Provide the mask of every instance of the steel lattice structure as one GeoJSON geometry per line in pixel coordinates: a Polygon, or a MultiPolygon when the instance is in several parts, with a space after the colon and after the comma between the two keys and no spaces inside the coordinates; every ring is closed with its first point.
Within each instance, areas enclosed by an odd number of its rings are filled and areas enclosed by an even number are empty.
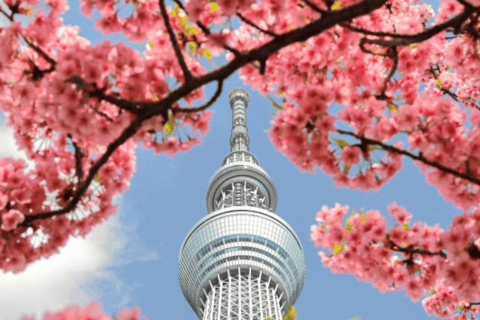
{"type": "Polygon", "coordinates": [[[264,320],[269,317],[279,320],[285,315],[287,307],[293,305],[301,293],[305,279],[305,263],[301,243],[294,231],[284,220],[274,213],[277,203],[277,194],[274,184],[266,172],[260,167],[256,158],[249,151],[249,139],[246,122],[246,110],[249,100],[248,92],[242,89],[234,89],[229,95],[230,105],[232,109],[232,131],[230,139],[231,151],[225,158],[220,169],[216,172],[207,187],[206,202],[208,214],[197,223],[188,234],[181,247],[179,259],[179,280],[182,291],[187,301],[200,319],[209,320],[233,319],[244,320],[264,320]]]}

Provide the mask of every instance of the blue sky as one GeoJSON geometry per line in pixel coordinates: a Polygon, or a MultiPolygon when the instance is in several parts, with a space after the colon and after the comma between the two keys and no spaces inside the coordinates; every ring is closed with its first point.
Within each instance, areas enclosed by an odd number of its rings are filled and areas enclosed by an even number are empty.
{"type": "MultiPolygon", "coordinates": [[[[229,150],[229,138],[231,126],[231,111],[228,105],[227,96],[230,90],[242,86],[250,92],[251,100],[247,112],[247,122],[251,140],[250,149],[275,183],[279,199],[276,213],[292,226],[300,238],[304,249],[307,272],[305,287],[295,306],[299,320],[347,320],[358,315],[362,319],[428,319],[420,303],[412,303],[404,292],[381,294],[367,283],[359,282],[352,276],[344,274],[332,274],[329,269],[323,267],[317,249],[309,239],[311,225],[315,223],[316,212],[324,205],[347,204],[352,208],[378,209],[384,213],[391,202],[395,201],[414,214],[413,222],[420,220],[432,224],[439,223],[442,228],[447,227],[452,216],[461,212],[442,199],[435,188],[426,184],[424,177],[411,161],[403,159],[404,169],[378,193],[336,188],[330,177],[317,170],[316,174],[302,173],[284,156],[275,150],[266,133],[274,111],[269,100],[242,83],[236,73],[225,83],[222,95],[210,109],[214,111],[210,129],[203,143],[187,153],[181,153],[171,158],[137,147],[137,171],[127,192],[118,198],[119,214],[97,228],[86,238],[71,239],[60,254],[33,264],[21,275],[0,275],[0,319],[15,320],[23,313],[40,315],[44,310],[58,310],[75,303],[86,305],[91,299],[101,302],[108,313],[116,313],[120,307],[139,306],[147,319],[192,320],[197,319],[180,291],[177,276],[178,256],[181,243],[193,225],[206,214],[205,195],[208,182],[229,150]]],[[[93,22],[79,13],[77,1],[70,1],[71,9],[63,16],[66,24],[80,25],[80,33],[95,44],[106,38],[93,28],[93,22]]],[[[16,151],[8,128],[0,126],[0,156],[22,157],[21,152],[16,151]]],[[[114,35],[106,37],[114,43],[124,38],[114,35]]],[[[135,48],[141,50],[142,46],[137,44],[135,48]]]]}

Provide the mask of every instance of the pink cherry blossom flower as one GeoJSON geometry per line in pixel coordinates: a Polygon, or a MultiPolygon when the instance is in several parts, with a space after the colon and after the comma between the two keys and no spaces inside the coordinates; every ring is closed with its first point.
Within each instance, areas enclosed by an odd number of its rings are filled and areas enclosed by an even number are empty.
{"type": "Polygon", "coordinates": [[[2,215],[1,218],[2,220],[1,229],[5,231],[10,231],[16,228],[19,223],[23,222],[23,221],[25,217],[20,211],[12,209],[14,210],[10,210],[2,215]]]}
{"type": "Polygon", "coordinates": [[[344,146],[342,153],[341,158],[344,163],[344,164],[349,166],[358,164],[360,160],[360,156],[361,152],[360,148],[356,146],[346,146],[345,148],[344,146]]]}

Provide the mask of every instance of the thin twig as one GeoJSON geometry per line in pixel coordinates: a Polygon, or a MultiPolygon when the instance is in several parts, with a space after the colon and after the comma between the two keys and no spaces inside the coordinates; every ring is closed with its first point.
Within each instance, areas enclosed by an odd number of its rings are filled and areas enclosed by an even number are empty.
{"type": "Polygon", "coordinates": [[[41,56],[47,61],[54,67],[56,66],[56,61],[49,56],[42,50],[25,37],[22,36],[22,37],[27,44],[36,52],[41,56]]]}
{"type": "Polygon", "coordinates": [[[322,14],[322,15],[327,13],[327,10],[325,10],[321,9],[309,0],[303,0],[303,2],[305,2],[310,8],[318,13],[322,14]]]}
{"type": "Polygon", "coordinates": [[[397,48],[394,46],[390,48],[390,49],[392,53],[390,57],[393,59],[393,65],[384,81],[384,83],[381,91],[377,98],[382,100],[387,99],[386,92],[387,87],[388,83],[391,79],[395,73],[398,65],[398,61],[397,48]]]}
{"type": "Polygon", "coordinates": [[[83,153],[82,151],[76,143],[72,141],[72,145],[73,145],[75,151],[74,156],[75,154],[76,171],[76,175],[78,179],[79,183],[83,180],[83,174],[82,161],[83,153]]]}
{"type": "Polygon", "coordinates": [[[107,150],[102,155],[91,167],[85,180],[80,183],[67,204],[61,209],[33,214],[25,216],[25,220],[18,226],[26,226],[34,220],[51,218],[51,217],[67,213],[75,209],[81,198],[86,191],[99,170],[108,160],[118,147],[124,143],[138,131],[141,127],[142,122],[158,114],[163,110],[154,110],[144,114],[132,121],[128,127],[124,129],[120,136],[107,146],[107,150]]]}
{"type": "Polygon", "coordinates": [[[377,39],[365,39],[364,41],[370,44],[374,44],[386,47],[399,46],[407,46],[411,44],[421,42],[426,40],[432,37],[450,27],[458,27],[469,18],[471,13],[473,12],[471,8],[466,7],[461,13],[454,17],[444,22],[433,27],[429,28],[424,31],[417,34],[411,35],[405,35],[397,36],[393,39],[389,40],[377,39]]]}
{"type": "MultiPolygon", "coordinates": [[[[444,93],[448,95],[457,102],[459,102],[458,98],[456,94],[447,89],[442,86],[438,86],[440,90],[444,93]]],[[[431,66],[429,70],[433,77],[437,80],[439,79],[434,70],[431,66]]]]}
{"type": "Polygon", "coordinates": [[[352,132],[345,131],[340,129],[336,129],[338,133],[347,135],[352,136],[358,139],[367,144],[372,145],[376,145],[381,147],[385,150],[396,154],[400,154],[408,157],[412,159],[420,162],[447,173],[451,174],[457,177],[464,179],[477,185],[480,185],[480,180],[470,175],[458,172],[450,168],[444,166],[436,162],[428,160],[422,156],[414,154],[402,149],[397,148],[393,146],[385,144],[379,141],[360,136],[352,132]]]}
{"type": "Polygon", "coordinates": [[[423,255],[434,256],[436,255],[441,257],[445,259],[448,256],[442,251],[433,252],[419,249],[411,248],[407,248],[401,247],[396,244],[391,240],[390,239],[388,235],[387,236],[387,240],[389,241],[390,245],[390,249],[397,252],[402,252],[410,254],[419,254],[423,255]]]}
{"type": "Polygon", "coordinates": [[[201,106],[200,106],[196,108],[177,108],[173,107],[172,110],[174,112],[181,112],[186,113],[199,112],[204,110],[210,106],[217,100],[221,93],[222,91],[224,78],[218,81],[217,87],[216,91],[210,100],[201,106]]]}
{"type": "Polygon", "coordinates": [[[184,58],[177,41],[170,22],[169,16],[166,10],[166,6],[165,5],[164,0],[159,0],[159,4],[162,17],[164,21],[165,26],[169,35],[171,42],[179,63],[183,72],[186,82],[193,78],[191,73],[187,66],[184,58]]]}
{"type": "Polygon", "coordinates": [[[388,32],[374,31],[368,30],[358,27],[352,25],[347,23],[338,24],[343,27],[352,31],[353,31],[367,35],[371,35],[379,37],[405,38],[409,40],[412,36],[416,36],[415,35],[401,34],[392,33],[388,32]]]}
{"type": "Polygon", "coordinates": [[[277,37],[279,35],[271,31],[261,28],[245,17],[240,13],[238,11],[236,14],[240,19],[240,20],[254,28],[261,32],[273,37],[277,37]]]}

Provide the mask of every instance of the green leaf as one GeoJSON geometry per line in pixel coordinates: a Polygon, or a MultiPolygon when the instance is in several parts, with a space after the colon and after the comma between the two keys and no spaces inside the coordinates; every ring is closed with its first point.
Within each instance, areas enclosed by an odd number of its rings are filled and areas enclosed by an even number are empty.
{"type": "Polygon", "coordinates": [[[378,146],[374,145],[370,145],[370,150],[373,150],[371,151],[376,150],[376,147],[378,146]]]}
{"type": "Polygon", "coordinates": [[[151,48],[155,47],[154,46],[153,42],[149,40],[150,41],[147,41],[148,46],[151,48]]]}
{"type": "Polygon", "coordinates": [[[175,3],[174,5],[174,9],[168,14],[173,15],[178,15],[180,11],[180,9],[178,5],[178,4],[175,3]]]}
{"type": "Polygon", "coordinates": [[[210,10],[211,13],[214,13],[219,7],[219,6],[216,2],[212,2],[210,10]]]}
{"type": "Polygon", "coordinates": [[[195,42],[191,41],[190,40],[187,44],[190,51],[190,55],[192,55],[196,53],[197,48],[197,44],[195,42]]]}
{"type": "Polygon", "coordinates": [[[100,184],[100,177],[97,173],[97,176],[96,174],[93,180],[95,181],[95,182],[100,184]]]}
{"type": "Polygon", "coordinates": [[[347,218],[346,223],[346,229],[347,231],[351,231],[353,230],[353,226],[349,223],[349,219],[351,218],[347,218]]]}
{"type": "Polygon", "coordinates": [[[436,82],[437,87],[440,88],[442,87],[442,83],[440,79],[437,79],[436,82]]]}
{"type": "Polygon", "coordinates": [[[345,147],[349,145],[348,142],[344,141],[346,140],[338,139],[334,139],[334,140],[338,145],[339,146],[343,149],[345,147]]]}
{"type": "Polygon", "coordinates": [[[364,215],[361,215],[360,220],[362,222],[364,222],[366,219],[366,214],[362,214],[364,215]]]}
{"type": "Polygon", "coordinates": [[[283,318],[283,320],[293,320],[295,319],[295,315],[296,313],[293,308],[294,307],[290,306],[286,309],[288,310],[286,315],[283,318]]]}
{"type": "Polygon", "coordinates": [[[196,27],[192,26],[187,26],[186,28],[185,26],[184,32],[186,36],[194,35],[199,33],[199,31],[196,27]]]}
{"type": "Polygon", "coordinates": [[[403,224],[401,228],[406,231],[410,230],[410,226],[409,228],[408,224],[403,224]]]}
{"type": "Polygon", "coordinates": [[[343,172],[344,174],[348,174],[351,167],[347,165],[344,165],[343,172]]]}
{"type": "Polygon", "coordinates": [[[388,104],[386,107],[392,112],[396,112],[397,110],[397,106],[392,104],[388,104]]]}
{"type": "Polygon", "coordinates": [[[154,101],[158,101],[159,99],[159,97],[157,93],[154,93],[153,96],[154,101]]]}
{"type": "Polygon", "coordinates": [[[169,111],[168,116],[169,117],[168,121],[164,126],[165,132],[165,136],[168,137],[172,132],[175,126],[175,120],[174,120],[172,111],[169,111]]]}
{"type": "Polygon", "coordinates": [[[267,96],[272,103],[272,105],[273,107],[278,109],[283,110],[283,107],[276,102],[269,94],[268,96],[267,96]]]}
{"type": "Polygon", "coordinates": [[[437,293],[436,290],[432,289],[429,293],[431,295],[433,295],[437,293]]]}
{"type": "Polygon", "coordinates": [[[409,47],[410,49],[414,49],[414,48],[418,47],[418,44],[414,43],[410,44],[409,47]]]}
{"type": "Polygon", "coordinates": [[[343,249],[344,247],[344,243],[343,243],[339,245],[339,244],[335,242],[334,244],[333,253],[336,254],[340,253],[343,249]]]}
{"type": "Polygon", "coordinates": [[[188,17],[186,16],[182,17],[179,17],[181,22],[182,27],[184,27],[188,21],[188,17]]]}
{"type": "Polygon", "coordinates": [[[209,62],[211,62],[212,56],[211,51],[208,49],[203,48],[202,51],[202,55],[206,57],[209,62]]]}
{"type": "Polygon", "coordinates": [[[335,1],[331,7],[331,10],[336,10],[341,8],[342,4],[343,3],[339,0],[338,0],[336,1],[335,1]]]}

